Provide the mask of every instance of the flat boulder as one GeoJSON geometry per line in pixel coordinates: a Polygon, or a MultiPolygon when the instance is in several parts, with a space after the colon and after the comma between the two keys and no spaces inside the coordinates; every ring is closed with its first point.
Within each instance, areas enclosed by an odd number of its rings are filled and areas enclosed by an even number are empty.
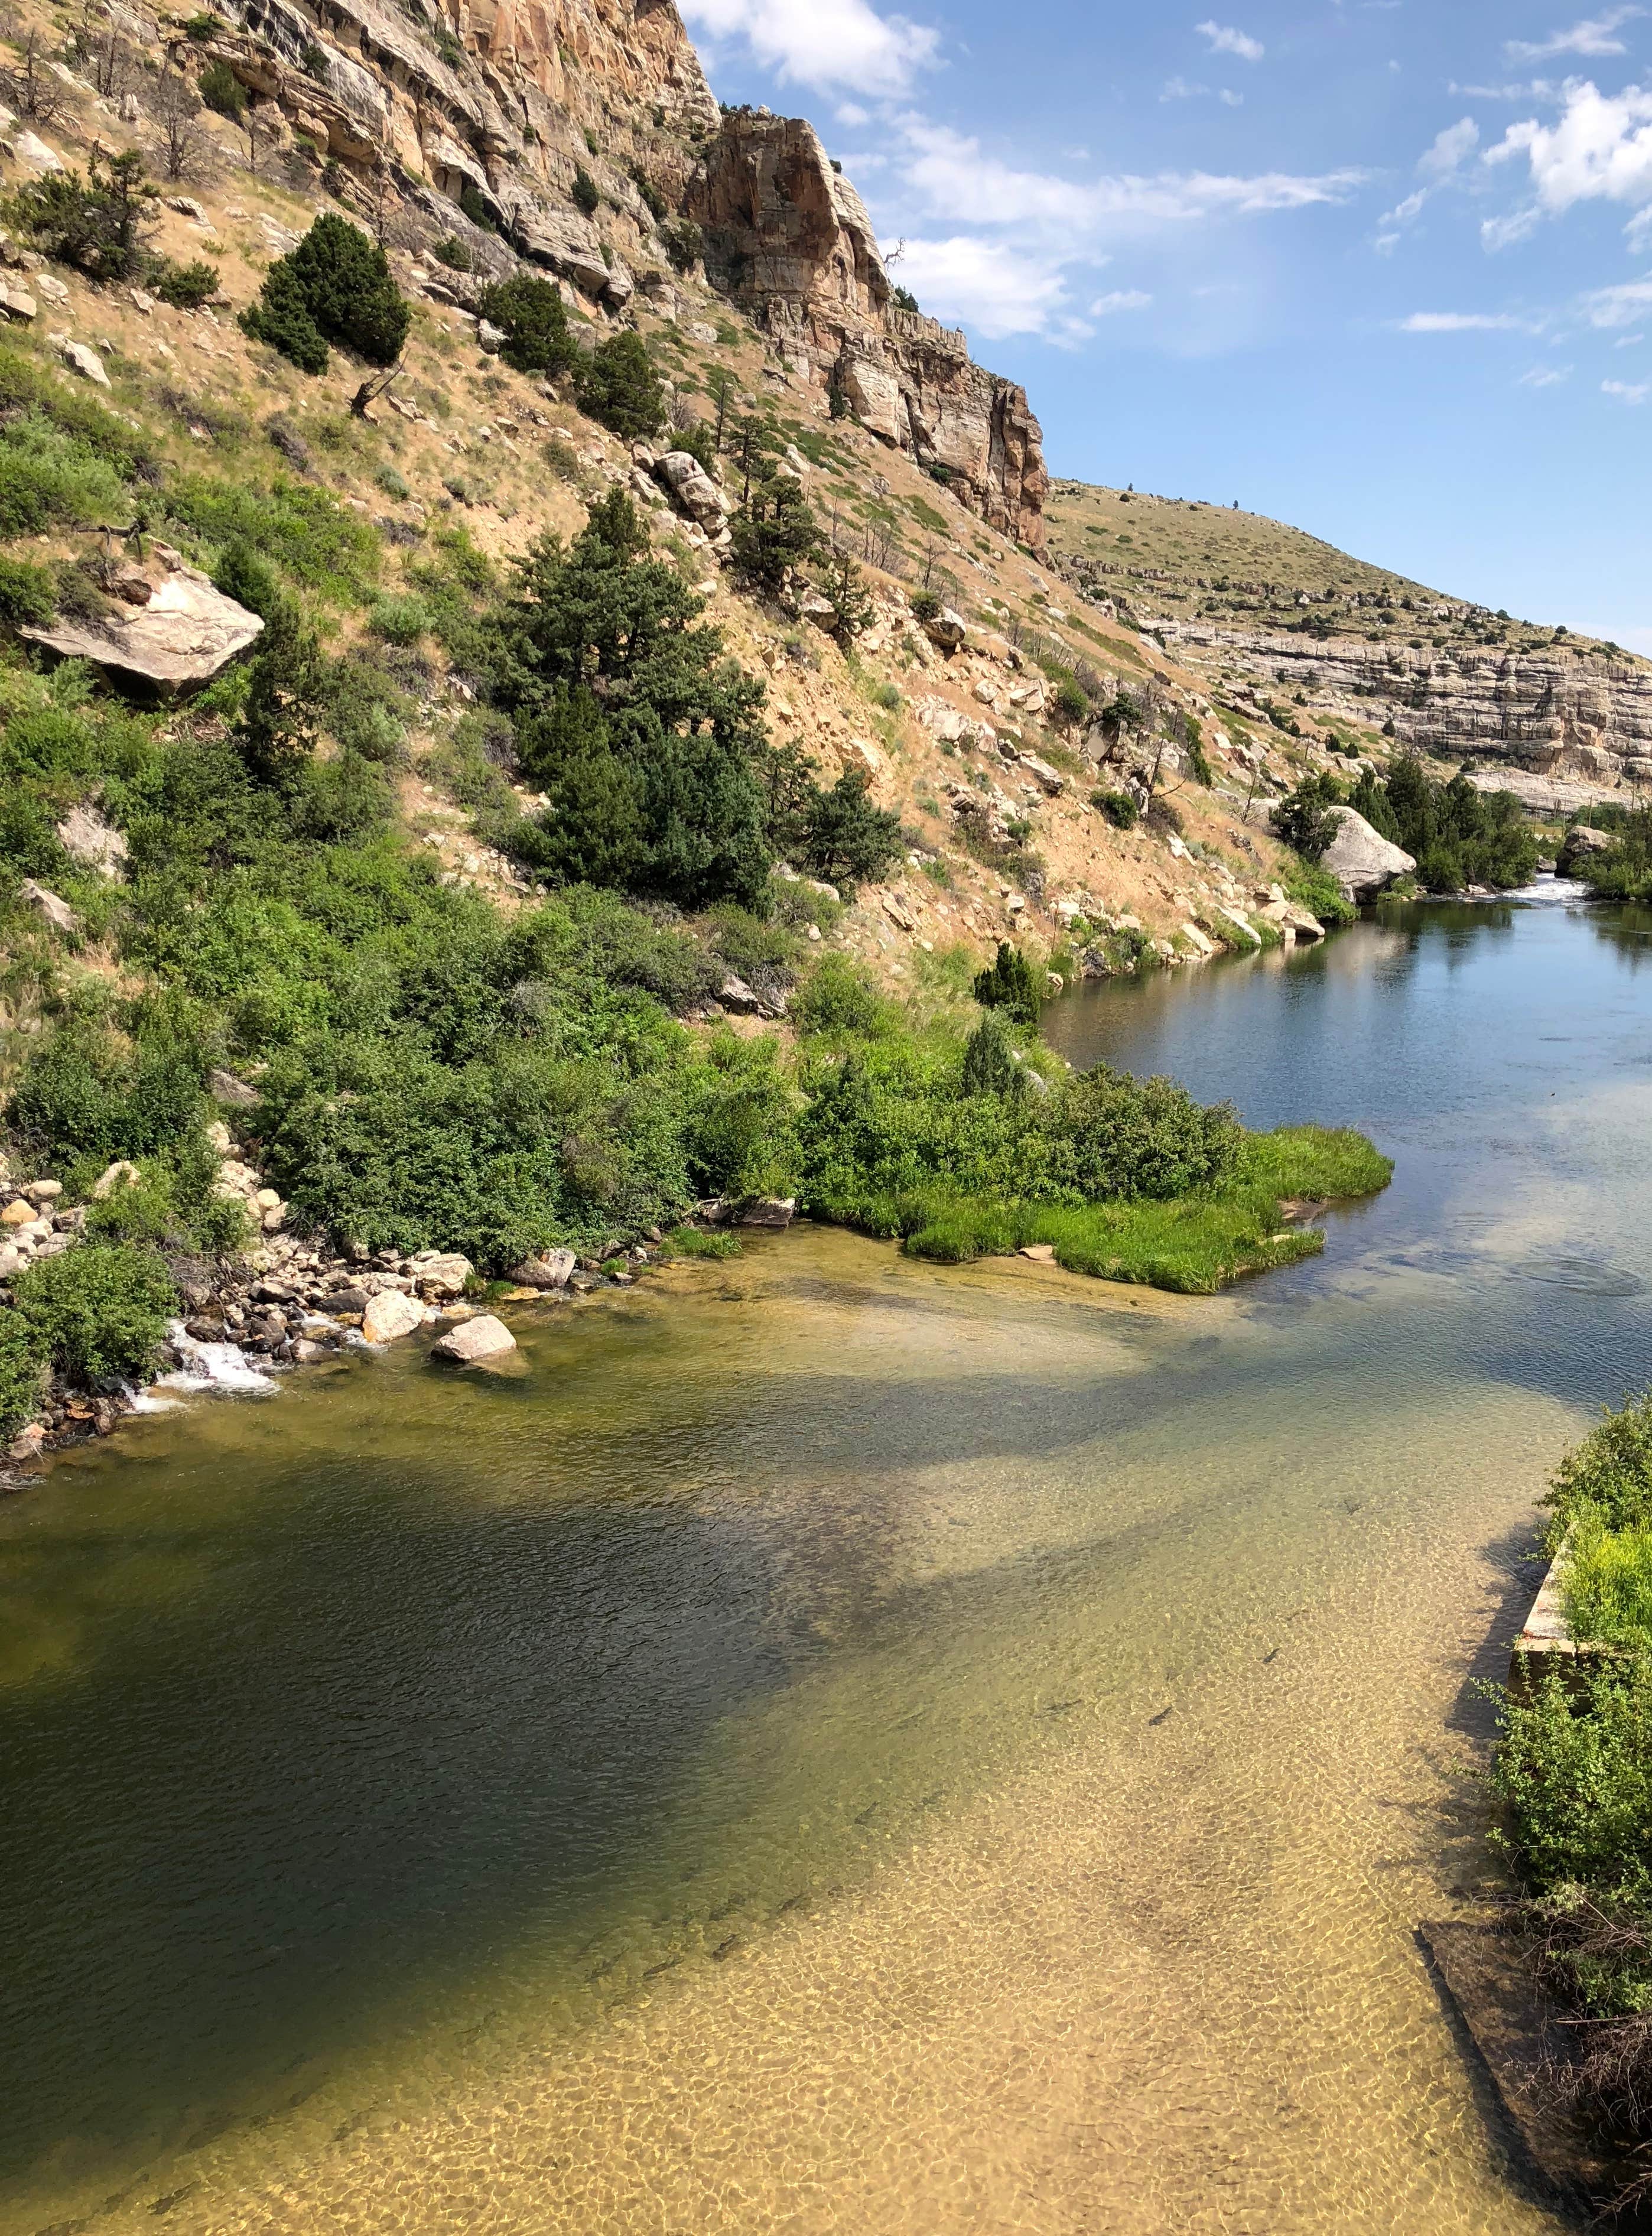
{"type": "Polygon", "coordinates": [[[783,1230],[789,1227],[795,1216],[796,1199],[769,1199],[757,1198],[745,1203],[734,1213],[733,1223],[743,1227],[783,1230]]]}
{"type": "Polygon", "coordinates": [[[1357,812],[1346,806],[1336,806],[1328,811],[1338,825],[1335,835],[1320,864],[1353,900],[1372,898],[1392,881],[1415,871],[1416,859],[1383,836],[1357,812]]]}
{"type": "Polygon", "coordinates": [[[492,1315],[479,1314],[447,1331],[432,1347],[432,1357],[463,1365],[481,1363],[516,1350],[516,1339],[503,1323],[492,1315]]]}
{"type": "Polygon", "coordinates": [[[525,1261],[513,1269],[509,1278],[521,1287],[542,1292],[564,1289],[576,1268],[576,1254],[569,1249],[556,1249],[525,1261]]]}
{"type": "Polygon", "coordinates": [[[968,628],[964,618],[951,608],[944,608],[923,623],[925,633],[938,648],[949,654],[960,650],[967,640],[968,628]]]}
{"type": "Polygon", "coordinates": [[[19,634],[65,658],[80,658],[167,695],[206,685],[258,638],[265,625],[260,618],[218,590],[201,570],[181,564],[165,573],[142,606],[122,603],[94,620],[63,616],[47,627],[22,628],[19,634]]]}
{"type": "Polygon", "coordinates": [[[368,1344],[383,1345],[409,1334],[424,1321],[424,1309],[418,1301],[398,1290],[384,1290],[369,1299],[363,1314],[362,1332],[368,1344]]]}

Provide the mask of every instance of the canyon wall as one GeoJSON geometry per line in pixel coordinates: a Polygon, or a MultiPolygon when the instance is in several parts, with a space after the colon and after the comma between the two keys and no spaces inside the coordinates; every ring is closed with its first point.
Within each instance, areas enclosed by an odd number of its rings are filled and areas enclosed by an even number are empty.
{"type": "Polygon", "coordinates": [[[1316,710],[1329,706],[1358,720],[1392,720],[1399,741],[1447,758],[1491,760],[1539,775],[1599,785],[1652,783],[1652,668],[1637,661],[1543,654],[1404,648],[1361,641],[1221,629],[1201,621],[1171,620],[1152,624],[1177,657],[1201,667],[1224,666],[1265,673],[1268,684],[1307,692],[1316,710]]]}

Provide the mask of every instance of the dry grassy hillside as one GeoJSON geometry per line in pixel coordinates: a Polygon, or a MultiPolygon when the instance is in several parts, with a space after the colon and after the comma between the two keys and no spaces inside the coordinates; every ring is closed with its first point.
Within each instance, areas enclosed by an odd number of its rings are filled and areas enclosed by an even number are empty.
{"type": "Polygon", "coordinates": [[[1563,644],[1572,654],[1627,657],[1618,648],[1462,602],[1389,570],[1362,562],[1305,532],[1267,517],[1207,503],[1057,481],[1047,505],[1051,557],[1094,583],[1097,592],[1144,623],[1162,617],[1193,618],[1257,632],[1294,630],[1321,637],[1359,638],[1385,645],[1450,651],[1495,647],[1530,654],[1563,644]]]}

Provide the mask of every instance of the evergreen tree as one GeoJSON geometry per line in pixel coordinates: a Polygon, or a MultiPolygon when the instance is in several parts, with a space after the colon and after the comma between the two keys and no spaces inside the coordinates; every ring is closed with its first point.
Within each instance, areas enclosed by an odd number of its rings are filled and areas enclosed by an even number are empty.
{"type": "Polygon", "coordinates": [[[548,281],[521,273],[514,278],[485,289],[479,299],[480,315],[504,332],[499,352],[506,363],[523,373],[557,374],[567,371],[576,359],[579,350],[569,326],[566,309],[560,291],[548,281]]]}
{"type": "Polygon", "coordinates": [[[870,779],[862,769],[846,771],[829,792],[812,784],[801,807],[797,855],[804,868],[851,893],[859,883],[875,881],[904,851],[899,816],[877,807],[870,799],[870,779]]]}
{"type": "Polygon", "coordinates": [[[994,963],[976,977],[973,987],[974,997],[984,1008],[1004,1010],[1009,1016],[1033,1029],[1037,1027],[1042,1003],[1031,964],[1018,948],[1009,943],[999,943],[994,963]]]}
{"type": "Polygon", "coordinates": [[[787,589],[793,571],[809,559],[819,547],[819,533],[814,516],[799,483],[785,478],[755,482],[743,507],[731,525],[735,569],[745,582],[777,597],[787,589]]]}
{"type": "Polygon", "coordinates": [[[283,792],[293,790],[313,753],[326,689],[322,659],[315,637],[306,628],[295,602],[285,599],[267,622],[261,648],[251,664],[247,694],[234,740],[249,774],[259,783],[283,792]]]}
{"type": "Polygon", "coordinates": [[[395,286],[383,249],[344,217],[330,212],[318,217],[304,239],[267,273],[259,303],[240,314],[243,331],[284,352],[305,372],[318,373],[326,370],[329,342],[350,350],[372,365],[391,365],[398,358],[411,323],[411,309],[395,286]]]}
{"type": "Polygon", "coordinates": [[[665,419],[664,391],[641,337],[627,329],[601,344],[576,372],[576,395],[580,409],[626,441],[642,440],[657,432],[665,419]]]}

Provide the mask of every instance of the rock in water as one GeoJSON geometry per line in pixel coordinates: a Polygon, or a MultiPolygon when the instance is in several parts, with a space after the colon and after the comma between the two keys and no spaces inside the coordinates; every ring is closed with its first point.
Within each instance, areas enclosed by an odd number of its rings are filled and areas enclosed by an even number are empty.
{"type": "Polygon", "coordinates": [[[479,1315],[448,1331],[434,1345],[431,1356],[464,1365],[482,1362],[517,1349],[515,1338],[501,1321],[490,1315],[479,1315]]]}
{"type": "Polygon", "coordinates": [[[424,1312],[420,1304],[398,1290],[385,1290],[369,1299],[363,1317],[362,1333],[368,1344],[383,1345],[405,1335],[423,1323],[424,1312]]]}
{"type": "Polygon", "coordinates": [[[1415,858],[1385,838],[1355,811],[1344,806],[1329,810],[1338,825],[1336,835],[1320,865],[1336,879],[1348,896],[1357,901],[1372,897],[1395,878],[1415,871],[1415,858]]]}

